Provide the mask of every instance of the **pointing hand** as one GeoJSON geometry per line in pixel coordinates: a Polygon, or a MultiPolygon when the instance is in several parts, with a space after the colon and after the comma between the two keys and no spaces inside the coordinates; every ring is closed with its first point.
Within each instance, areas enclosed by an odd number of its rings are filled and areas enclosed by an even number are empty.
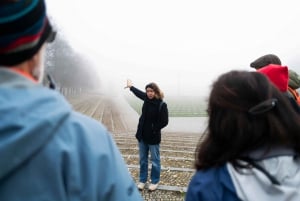
{"type": "Polygon", "coordinates": [[[127,79],[127,84],[124,88],[124,89],[129,88],[132,86],[133,86],[132,81],[129,79],[127,79]]]}

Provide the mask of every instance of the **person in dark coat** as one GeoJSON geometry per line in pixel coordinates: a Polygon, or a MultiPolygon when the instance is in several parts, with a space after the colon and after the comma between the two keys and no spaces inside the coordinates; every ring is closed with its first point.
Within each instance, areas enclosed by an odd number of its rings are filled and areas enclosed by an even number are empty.
{"type": "Polygon", "coordinates": [[[160,160],[160,153],[161,131],[168,123],[168,111],[167,104],[163,100],[164,95],[156,83],[151,83],[147,84],[145,88],[146,92],[141,91],[133,86],[131,80],[127,80],[127,86],[124,88],[129,88],[132,93],[137,97],[144,101],[142,108],[142,112],[139,121],[137,129],[136,135],[139,145],[139,157],[140,169],[138,189],[143,190],[147,181],[148,175],[148,155],[150,150],[152,167],[151,170],[151,183],[149,187],[149,191],[153,191],[157,189],[160,178],[161,167],[160,160]]]}

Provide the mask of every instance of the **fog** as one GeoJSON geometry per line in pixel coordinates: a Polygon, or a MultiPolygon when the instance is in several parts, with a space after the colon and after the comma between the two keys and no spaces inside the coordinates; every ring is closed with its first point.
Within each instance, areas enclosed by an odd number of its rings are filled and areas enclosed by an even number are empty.
{"type": "Polygon", "coordinates": [[[47,0],[48,13],[75,50],[92,60],[95,64],[106,89],[110,92],[125,93],[124,88],[127,78],[131,79],[136,87],[143,88],[148,82],[155,81],[167,95],[190,95],[205,96],[213,80],[222,73],[234,69],[252,70],[249,65],[253,60],[265,54],[272,53],[278,55],[284,64],[300,73],[300,30],[298,23],[300,16],[300,7],[296,5],[297,1],[261,0],[244,1],[236,0],[200,0],[196,1],[160,0],[145,1],[139,0],[113,1],[87,0],[47,0]]]}

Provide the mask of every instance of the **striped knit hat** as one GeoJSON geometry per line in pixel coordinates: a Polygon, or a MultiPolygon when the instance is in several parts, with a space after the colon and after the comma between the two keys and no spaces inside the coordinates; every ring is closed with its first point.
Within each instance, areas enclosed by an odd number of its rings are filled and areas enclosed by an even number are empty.
{"type": "Polygon", "coordinates": [[[46,40],[52,37],[53,33],[51,25],[48,20],[46,13],[46,8],[44,0],[1,0],[0,3],[0,66],[13,66],[21,63],[33,57],[39,50],[46,40]]]}

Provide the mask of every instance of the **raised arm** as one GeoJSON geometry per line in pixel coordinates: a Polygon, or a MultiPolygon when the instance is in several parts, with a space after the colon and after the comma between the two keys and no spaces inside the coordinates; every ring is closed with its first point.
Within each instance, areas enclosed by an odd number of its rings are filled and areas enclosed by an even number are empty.
{"type": "Polygon", "coordinates": [[[126,84],[125,88],[129,88],[131,92],[132,90],[133,94],[142,100],[145,100],[146,98],[146,93],[134,87],[131,80],[128,79],[127,82],[127,86],[126,84]]]}

